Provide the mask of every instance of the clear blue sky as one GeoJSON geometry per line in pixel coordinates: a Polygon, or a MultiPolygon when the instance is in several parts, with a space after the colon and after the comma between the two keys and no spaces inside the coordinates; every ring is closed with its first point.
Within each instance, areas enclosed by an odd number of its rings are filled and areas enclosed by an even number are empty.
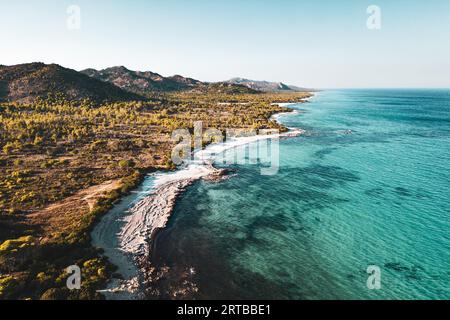
{"type": "Polygon", "coordinates": [[[97,68],[124,65],[130,69],[155,71],[164,75],[180,74],[206,81],[218,81],[238,76],[261,80],[281,81],[302,86],[322,88],[333,87],[450,87],[450,0],[411,1],[395,0],[343,0],[339,1],[265,0],[161,0],[157,1],[141,0],[39,0],[0,1],[0,64],[8,65],[36,61],[55,63],[79,70],[90,67],[97,68]],[[81,7],[81,30],[71,31],[66,27],[67,7],[73,3],[81,7]],[[365,10],[373,3],[381,8],[381,30],[369,30],[366,26],[368,15],[365,10]]]}

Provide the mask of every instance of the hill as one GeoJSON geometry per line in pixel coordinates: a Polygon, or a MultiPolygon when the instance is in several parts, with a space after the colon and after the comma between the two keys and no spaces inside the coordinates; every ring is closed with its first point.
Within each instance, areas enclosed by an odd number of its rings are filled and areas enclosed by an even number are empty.
{"type": "Polygon", "coordinates": [[[54,64],[30,63],[11,66],[0,66],[0,101],[15,101],[23,103],[30,103],[39,97],[44,98],[52,94],[61,94],[69,100],[78,100],[89,99],[95,102],[141,100],[140,96],[123,90],[111,84],[94,79],[76,71],[54,64]]]}
{"type": "Polygon", "coordinates": [[[228,94],[247,93],[257,93],[258,91],[239,84],[225,82],[211,83],[201,81],[179,75],[169,77],[165,77],[157,73],[149,71],[133,71],[121,66],[100,70],[90,69],[82,70],[81,73],[98,80],[110,83],[124,90],[138,94],[150,96],[156,92],[168,92],[189,91],[203,93],[224,93],[228,94]]]}
{"type": "Polygon", "coordinates": [[[164,92],[186,90],[196,86],[202,82],[190,78],[186,78],[178,75],[171,77],[164,77],[157,73],[149,71],[133,71],[121,66],[113,67],[102,70],[89,69],[83,70],[80,72],[88,76],[114,85],[124,90],[139,94],[146,94],[155,92],[164,92]]]}
{"type": "Polygon", "coordinates": [[[276,82],[260,81],[252,80],[241,78],[234,78],[225,82],[232,84],[242,85],[254,90],[266,92],[283,92],[287,91],[294,92],[303,92],[308,91],[307,89],[285,84],[281,82],[276,82]]]}

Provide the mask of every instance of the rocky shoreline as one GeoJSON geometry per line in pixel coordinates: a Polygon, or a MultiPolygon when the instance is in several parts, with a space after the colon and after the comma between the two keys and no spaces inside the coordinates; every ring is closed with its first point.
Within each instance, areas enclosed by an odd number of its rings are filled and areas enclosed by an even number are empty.
{"type": "MultiPolygon", "coordinates": [[[[103,231],[104,236],[108,227],[102,224],[121,223],[120,232],[116,233],[116,248],[105,248],[105,254],[117,267],[122,279],[113,279],[105,290],[100,291],[109,299],[142,299],[154,294],[148,292],[155,290],[151,283],[164,275],[164,270],[155,270],[150,262],[151,246],[156,233],[160,230],[165,228],[174,209],[177,199],[190,185],[201,179],[209,181],[219,181],[227,177],[229,170],[225,169],[218,169],[213,166],[213,156],[228,149],[248,144],[259,140],[275,138],[286,138],[300,135],[305,132],[300,129],[290,129],[288,132],[263,136],[240,137],[219,145],[211,145],[197,153],[201,163],[189,164],[183,168],[173,173],[160,174],[155,180],[155,184],[151,192],[131,208],[126,217],[117,217],[111,220],[102,220],[93,232],[93,238],[98,240],[94,244],[101,247],[105,245],[99,230],[103,231]]],[[[187,291],[195,291],[195,285],[192,284],[187,291]]],[[[114,226],[115,231],[118,226],[114,226]]]]}

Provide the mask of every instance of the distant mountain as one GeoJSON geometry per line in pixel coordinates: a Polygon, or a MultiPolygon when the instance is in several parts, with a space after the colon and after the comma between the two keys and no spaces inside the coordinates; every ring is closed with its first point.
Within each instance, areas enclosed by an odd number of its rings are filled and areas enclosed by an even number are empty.
{"type": "Polygon", "coordinates": [[[123,66],[107,68],[103,70],[87,69],[79,72],[54,64],[31,63],[11,66],[0,65],[0,101],[15,101],[23,103],[31,103],[38,97],[44,98],[51,94],[59,93],[63,95],[69,100],[78,100],[89,99],[96,102],[141,100],[155,93],[181,91],[194,92],[208,94],[252,94],[260,92],[301,92],[310,90],[280,83],[250,80],[242,78],[235,78],[223,82],[209,83],[177,75],[166,77],[150,71],[132,71],[123,66]]]}
{"type": "Polygon", "coordinates": [[[174,81],[177,83],[182,84],[188,87],[194,87],[203,84],[201,81],[190,78],[187,78],[179,75],[175,75],[171,77],[166,78],[174,81]]]}
{"type": "Polygon", "coordinates": [[[190,89],[200,84],[200,81],[178,75],[171,77],[164,77],[159,74],[148,71],[133,71],[121,66],[117,67],[113,67],[102,70],[87,69],[80,72],[84,74],[96,79],[113,84],[121,89],[140,94],[146,94],[156,92],[164,92],[186,90],[190,89]]]}
{"type": "Polygon", "coordinates": [[[24,103],[31,103],[38,97],[46,97],[50,94],[57,93],[64,95],[67,99],[76,100],[90,99],[97,102],[136,100],[142,100],[140,96],[123,90],[111,84],[100,81],[87,76],[74,70],[65,68],[55,64],[30,63],[11,66],[0,66],[0,101],[16,101],[24,103]]]}
{"type": "Polygon", "coordinates": [[[224,82],[217,82],[213,83],[202,83],[189,91],[194,92],[205,94],[226,94],[230,95],[239,94],[252,94],[261,93],[261,91],[254,90],[245,86],[241,85],[224,82]]]}
{"type": "Polygon", "coordinates": [[[290,91],[299,92],[308,91],[307,89],[285,84],[281,82],[258,81],[241,78],[235,78],[225,81],[228,83],[242,85],[254,90],[268,92],[277,92],[290,91]]]}
{"type": "Polygon", "coordinates": [[[160,74],[148,71],[133,71],[122,66],[117,67],[113,67],[102,70],[87,69],[80,72],[84,74],[96,79],[113,84],[122,89],[131,92],[143,95],[150,95],[157,92],[192,91],[202,93],[224,93],[228,94],[247,93],[256,93],[257,91],[242,85],[225,82],[213,83],[202,82],[198,80],[177,75],[169,77],[160,76],[160,74]]]}

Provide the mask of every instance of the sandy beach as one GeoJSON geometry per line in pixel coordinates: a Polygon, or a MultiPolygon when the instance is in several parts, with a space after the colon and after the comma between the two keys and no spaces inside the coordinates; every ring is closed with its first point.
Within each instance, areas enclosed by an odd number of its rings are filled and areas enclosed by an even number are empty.
{"type": "MultiPolygon", "coordinates": [[[[162,172],[154,174],[154,184],[150,191],[146,192],[140,201],[130,208],[124,207],[129,202],[125,201],[118,205],[109,213],[102,218],[92,233],[92,244],[96,247],[102,248],[106,257],[117,267],[122,279],[113,279],[105,290],[100,291],[109,299],[139,299],[143,298],[141,285],[144,283],[142,262],[149,256],[152,239],[157,231],[165,227],[172,213],[178,196],[190,185],[200,179],[213,180],[218,181],[227,174],[221,169],[217,169],[213,166],[215,158],[219,155],[230,149],[245,145],[261,140],[296,136],[301,135],[304,131],[300,129],[292,129],[284,133],[232,138],[223,143],[209,145],[205,149],[195,152],[195,160],[187,163],[175,172],[162,172]],[[127,216],[122,216],[125,211],[127,216]]],[[[281,114],[273,115],[271,119],[276,121],[281,114]]]]}

